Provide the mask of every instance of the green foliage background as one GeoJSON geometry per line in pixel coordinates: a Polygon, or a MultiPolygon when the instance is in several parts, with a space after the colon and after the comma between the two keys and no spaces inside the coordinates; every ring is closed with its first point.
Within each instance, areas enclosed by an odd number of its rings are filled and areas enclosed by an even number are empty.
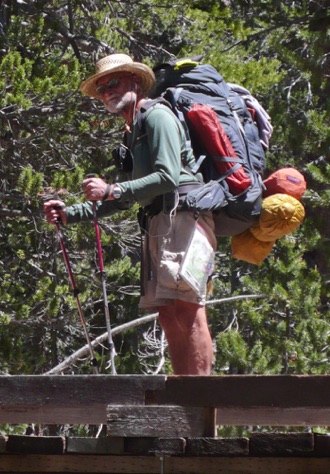
{"type": "MultiPolygon", "coordinates": [[[[82,96],[79,91],[80,82],[94,70],[95,60],[115,51],[127,52],[137,60],[153,65],[173,57],[184,57],[201,54],[230,82],[238,82],[252,91],[271,115],[274,131],[268,156],[268,173],[287,164],[297,167],[306,177],[309,189],[303,200],[306,210],[306,221],[295,233],[280,240],[264,263],[258,267],[232,259],[229,239],[220,239],[212,300],[246,296],[209,305],[209,320],[216,347],[214,370],[217,374],[253,373],[258,374],[303,373],[327,373],[329,365],[329,271],[330,267],[329,184],[329,49],[328,12],[325,1],[274,2],[270,0],[243,1],[181,0],[173,7],[173,2],[148,0],[115,2],[84,0],[20,2],[9,0],[0,3],[0,217],[0,371],[4,374],[44,374],[86,343],[54,229],[45,223],[41,212],[40,193],[55,192],[70,205],[83,199],[80,184],[85,175],[92,172],[111,180],[116,178],[110,152],[121,138],[123,124],[108,116],[99,103],[82,96]]],[[[114,327],[138,318],[139,270],[139,241],[135,208],[103,220],[101,224],[112,323],[114,327]]],[[[93,225],[86,223],[63,229],[90,332],[93,338],[105,332],[100,279],[97,273],[93,225]]],[[[115,337],[119,373],[140,373],[156,365],[161,353],[157,345],[146,349],[147,325],[115,337]]],[[[65,370],[70,373],[91,373],[87,356],[65,370]]],[[[99,346],[97,356],[101,371],[107,373],[107,348],[99,346]]],[[[163,370],[171,370],[168,359],[163,370]]]]}

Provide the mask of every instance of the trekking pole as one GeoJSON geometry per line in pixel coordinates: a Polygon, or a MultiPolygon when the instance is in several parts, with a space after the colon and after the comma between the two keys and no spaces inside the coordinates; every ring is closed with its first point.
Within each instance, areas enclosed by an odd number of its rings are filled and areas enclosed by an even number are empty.
{"type": "MultiPolygon", "coordinates": [[[[95,232],[95,236],[99,265],[99,269],[101,277],[104,307],[105,316],[107,332],[108,336],[108,340],[110,355],[110,362],[112,374],[115,375],[117,374],[115,364],[115,347],[113,341],[111,327],[110,315],[107,295],[106,286],[106,274],[104,268],[103,254],[101,242],[101,234],[98,222],[96,210],[96,201],[93,201],[93,217],[95,232]]],[[[95,177],[95,174],[88,174],[85,178],[90,178],[95,177]]]]}
{"type": "MultiPolygon", "coordinates": [[[[76,285],[75,280],[70,263],[68,256],[61,229],[59,220],[55,224],[59,241],[63,256],[64,261],[69,277],[71,285],[76,301],[81,322],[84,330],[85,336],[89,349],[91,361],[90,362],[92,366],[94,374],[98,374],[99,372],[97,367],[97,363],[89,335],[87,329],[86,323],[83,312],[80,302],[79,296],[79,290],[76,285]]],[[[45,201],[53,198],[52,197],[48,197],[45,201]]]]}

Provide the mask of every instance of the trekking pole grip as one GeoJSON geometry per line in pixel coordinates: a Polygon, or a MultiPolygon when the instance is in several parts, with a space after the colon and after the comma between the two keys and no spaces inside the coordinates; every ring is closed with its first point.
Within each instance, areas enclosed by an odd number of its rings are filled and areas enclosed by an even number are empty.
{"type": "MultiPolygon", "coordinates": [[[[58,199],[58,197],[52,194],[48,194],[46,195],[41,197],[42,202],[45,203],[53,199],[58,199]]],[[[65,208],[65,206],[61,205],[56,205],[58,206],[54,206],[53,208],[58,211],[63,211],[65,208]]],[[[57,224],[61,224],[62,222],[61,216],[59,216],[57,220],[57,224]]]]}

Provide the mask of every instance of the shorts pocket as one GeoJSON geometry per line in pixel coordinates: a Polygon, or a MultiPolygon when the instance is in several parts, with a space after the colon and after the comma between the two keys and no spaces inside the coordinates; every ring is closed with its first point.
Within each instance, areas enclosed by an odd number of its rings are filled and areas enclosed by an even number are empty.
{"type": "Polygon", "coordinates": [[[164,289],[177,289],[180,281],[179,270],[183,256],[183,253],[176,253],[164,250],[162,255],[161,260],[159,271],[158,280],[158,286],[164,289]]]}

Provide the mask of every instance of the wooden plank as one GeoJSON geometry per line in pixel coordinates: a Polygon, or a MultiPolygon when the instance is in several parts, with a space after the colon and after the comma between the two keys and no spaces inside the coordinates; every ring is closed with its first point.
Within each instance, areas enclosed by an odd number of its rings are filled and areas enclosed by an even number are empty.
{"type": "Polygon", "coordinates": [[[100,439],[90,438],[68,438],[67,443],[67,453],[72,454],[74,453],[79,454],[115,454],[140,456],[155,455],[183,455],[185,451],[186,442],[185,438],[168,438],[130,437],[109,437],[100,439]]]}
{"type": "Polygon", "coordinates": [[[165,376],[141,376],[137,375],[121,376],[107,376],[99,375],[90,376],[76,375],[74,376],[0,376],[0,423],[9,423],[13,424],[22,423],[55,424],[69,423],[76,424],[95,424],[106,423],[106,406],[110,404],[128,403],[132,405],[145,403],[145,394],[147,390],[162,390],[165,385],[165,376]]]}
{"type": "Polygon", "coordinates": [[[67,438],[66,445],[66,453],[71,454],[112,454],[121,455],[125,454],[134,455],[149,455],[153,454],[162,455],[181,455],[185,453],[186,442],[185,438],[130,438],[119,437],[93,438],[74,437],[72,438],[67,438]]]}
{"type": "Polygon", "coordinates": [[[50,404],[49,406],[35,407],[31,406],[19,407],[0,407],[0,423],[16,424],[29,423],[54,425],[61,424],[90,424],[95,425],[102,424],[106,424],[106,405],[91,405],[89,409],[84,405],[69,408],[60,406],[56,407],[50,404]]]}
{"type": "Polygon", "coordinates": [[[42,455],[29,455],[25,456],[5,455],[0,455],[0,473],[55,473],[124,474],[157,474],[161,473],[172,474],[252,474],[264,474],[268,472],[272,474],[330,474],[330,458],[287,458],[261,457],[213,457],[207,458],[203,457],[165,456],[113,456],[103,455],[99,456],[89,455],[67,455],[50,456],[42,455]]]}
{"type": "Polygon", "coordinates": [[[133,455],[138,456],[151,455],[154,451],[156,438],[140,437],[142,438],[136,437],[123,438],[125,447],[125,454],[133,455]]]}
{"type": "Polygon", "coordinates": [[[182,474],[180,473],[198,474],[264,474],[268,472],[272,474],[329,474],[330,470],[330,460],[323,458],[316,459],[306,458],[278,458],[230,457],[211,458],[197,457],[188,458],[180,457],[173,457],[169,458],[165,458],[164,471],[167,474],[182,474]]]}
{"type": "MultiPolygon", "coordinates": [[[[122,404],[133,405],[155,404],[177,405],[189,407],[204,407],[212,413],[213,409],[218,408],[218,424],[249,425],[263,424],[268,425],[330,426],[330,376],[291,375],[265,376],[248,375],[199,377],[191,376],[142,376],[136,375],[111,376],[79,376],[0,376],[0,423],[77,424],[106,424],[106,406],[122,404]]],[[[211,428],[214,424],[209,417],[211,428]]]]}
{"type": "Polygon", "coordinates": [[[317,456],[326,456],[330,457],[330,435],[328,434],[324,434],[314,433],[314,451],[317,456]]]}
{"type": "Polygon", "coordinates": [[[186,454],[190,456],[201,456],[205,457],[216,456],[245,456],[249,455],[249,438],[192,438],[187,440],[186,454]]]}
{"type": "Polygon", "coordinates": [[[221,408],[279,407],[284,408],[303,407],[318,408],[330,408],[330,376],[292,375],[263,376],[245,375],[199,377],[195,376],[141,376],[137,375],[107,376],[85,376],[81,375],[69,376],[35,376],[0,376],[0,405],[3,409],[10,407],[20,410],[29,406],[33,408],[39,406],[75,407],[79,404],[86,406],[108,404],[144,404],[147,396],[146,403],[221,408]]]}
{"type": "Polygon", "coordinates": [[[13,435],[9,435],[8,440],[6,446],[6,451],[10,453],[38,454],[63,454],[65,450],[65,438],[52,436],[47,437],[29,436],[13,435]]]}
{"type": "Polygon", "coordinates": [[[218,409],[216,421],[217,425],[248,426],[255,426],[259,425],[270,426],[330,426],[330,408],[314,408],[310,407],[296,408],[291,408],[253,407],[251,408],[234,408],[218,409]]]}
{"type": "Polygon", "coordinates": [[[231,375],[227,376],[213,376],[207,377],[199,376],[167,376],[165,390],[159,392],[150,390],[147,394],[147,401],[151,404],[161,404],[223,408],[259,408],[263,407],[294,408],[330,408],[330,376],[324,375],[274,375],[269,376],[249,375],[231,375]]]}
{"type": "Polygon", "coordinates": [[[155,440],[154,453],[157,455],[181,455],[185,454],[186,450],[186,438],[156,438],[155,440]]]}
{"type": "Polygon", "coordinates": [[[85,375],[46,376],[32,375],[26,376],[22,376],[0,376],[0,406],[25,406],[29,405],[34,406],[48,404],[52,404],[58,406],[75,406],[79,403],[84,404],[117,404],[121,402],[132,404],[140,404],[145,401],[145,390],[164,390],[166,377],[164,376],[123,375],[119,376],[107,375],[99,375],[95,376],[85,375]]]}
{"type": "MultiPolygon", "coordinates": [[[[107,410],[108,426],[108,436],[138,437],[176,437],[199,436],[207,436],[210,429],[209,412],[202,408],[171,406],[133,406],[119,405],[117,406],[109,405],[107,410]]],[[[214,425],[211,430],[213,436],[215,429],[214,425]]]]}
{"type": "Polygon", "coordinates": [[[67,454],[63,455],[27,455],[23,456],[9,455],[0,455],[0,472],[7,473],[84,473],[94,474],[95,473],[124,474],[128,473],[133,474],[159,474],[160,470],[160,459],[153,456],[130,456],[96,455],[88,454],[74,455],[67,454]]]}
{"type": "Polygon", "coordinates": [[[263,455],[272,456],[295,456],[299,455],[306,456],[310,456],[314,451],[314,437],[313,433],[252,433],[250,436],[250,456],[257,456],[263,455]]]}
{"type": "Polygon", "coordinates": [[[87,454],[87,453],[96,455],[97,454],[125,454],[124,438],[108,438],[95,438],[73,437],[68,437],[66,445],[66,452],[70,454],[87,454]]]}
{"type": "Polygon", "coordinates": [[[8,438],[7,436],[1,436],[0,434],[0,453],[1,453],[5,452],[6,448],[6,445],[8,438]]]}

